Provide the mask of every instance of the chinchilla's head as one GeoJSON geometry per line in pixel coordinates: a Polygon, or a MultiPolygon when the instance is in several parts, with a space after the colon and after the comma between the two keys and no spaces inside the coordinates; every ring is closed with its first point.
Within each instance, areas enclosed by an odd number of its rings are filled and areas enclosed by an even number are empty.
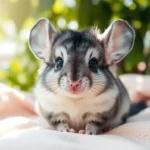
{"type": "Polygon", "coordinates": [[[40,77],[43,84],[46,90],[57,94],[62,93],[67,96],[74,97],[79,97],[88,94],[95,96],[99,94],[105,90],[111,84],[111,80],[113,80],[108,73],[108,69],[107,66],[114,64],[118,62],[128,54],[132,48],[134,41],[134,32],[127,22],[120,20],[115,21],[106,29],[104,33],[100,33],[97,29],[93,29],[93,28],[85,30],[79,32],[70,30],[65,30],[60,33],[56,32],[56,31],[50,22],[46,19],[42,18],[35,24],[30,33],[29,44],[30,48],[37,58],[41,59],[41,70],[40,77]]]}

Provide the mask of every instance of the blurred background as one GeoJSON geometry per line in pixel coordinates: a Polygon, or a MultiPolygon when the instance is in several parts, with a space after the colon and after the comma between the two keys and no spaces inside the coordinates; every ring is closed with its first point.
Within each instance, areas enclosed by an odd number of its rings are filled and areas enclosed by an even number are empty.
{"type": "Polygon", "coordinates": [[[27,42],[29,37],[29,33],[33,25],[39,17],[47,17],[51,21],[58,31],[63,29],[68,28],[75,30],[77,29],[81,29],[95,25],[99,27],[102,33],[112,21],[118,19],[123,19],[129,22],[133,27],[135,29],[136,35],[135,43],[133,49],[129,55],[118,65],[119,70],[119,74],[131,73],[146,74],[150,74],[150,0],[0,0],[0,82],[10,85],[12,87],[26,91],[30,91],[34,84],[35,80],[37,76],[37,69],[39,65],[39,62],[33,55],[29,50],[27,42]]]}

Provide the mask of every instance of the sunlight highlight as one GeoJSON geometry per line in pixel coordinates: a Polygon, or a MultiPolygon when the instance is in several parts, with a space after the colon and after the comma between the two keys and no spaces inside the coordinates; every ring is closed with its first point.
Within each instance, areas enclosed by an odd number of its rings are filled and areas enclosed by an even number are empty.
{"type": "Polygon", "coordinates": [[[78,22],[75,20],[71,21],[68,25],[68,28],[74,30],[78,29],[78,22]]]}

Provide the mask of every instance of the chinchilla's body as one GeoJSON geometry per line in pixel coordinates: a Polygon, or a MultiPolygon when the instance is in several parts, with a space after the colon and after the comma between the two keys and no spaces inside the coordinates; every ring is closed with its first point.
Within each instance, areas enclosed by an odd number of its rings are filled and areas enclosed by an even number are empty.
{"type": "Polygon", "coordinates": [[[100,33],[97,29],[89,29],[78,32],[79,31],[65,30],[58,34],[48,20],[43,18],[37,21],[30,34],[29,44],[31,49],[36,56],[41,59],[41,63],[39,75],[34,91],[38,104],[39,113],[47,120],[50,126],[59,131],[68,131],[71,127],[77,132],[84,129],[86,134],[96,134],[107,128],[112,128],[121,124],[126,120],[130,105],[129,95],[117,76],[115,67],[117,62],[118,62],[131,50],[134,40],[134,32],[127,22],[120,20],[114,21],[104,33],[100,33]]]}

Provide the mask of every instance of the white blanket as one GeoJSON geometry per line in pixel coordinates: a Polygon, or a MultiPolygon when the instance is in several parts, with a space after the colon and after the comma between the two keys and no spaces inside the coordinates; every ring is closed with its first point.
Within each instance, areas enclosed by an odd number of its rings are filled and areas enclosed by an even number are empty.
{"type": "Polygon", "coordinates": [[[4,85],[0,85],[0,150],[61,150],[59,149],[66,150],[108,150],[143,150],[150,149],[150,107],[139,114],[129,119],[127,123],[112,130],[102,135],[92,136],[94,135],[84,135],[73,133],[65,133],[54,131],[47,129],[46,123],[42,119],[37,116],[34,110],[34,104],[32,100],[33,98],[26,94],[12,89],[4,85]]]}

